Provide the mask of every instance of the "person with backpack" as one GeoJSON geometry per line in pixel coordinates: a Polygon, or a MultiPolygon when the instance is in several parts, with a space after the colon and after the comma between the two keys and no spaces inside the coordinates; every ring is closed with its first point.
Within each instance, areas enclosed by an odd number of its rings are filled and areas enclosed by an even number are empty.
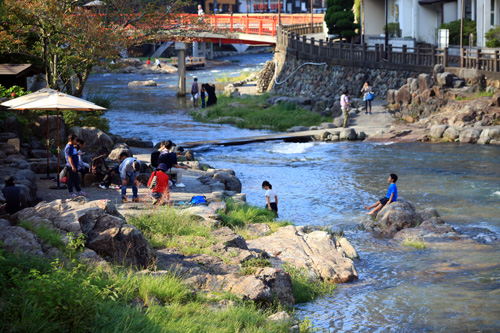
{"type": "Polygon", "coordinates": [[[151,195],[153,199],[153,205],[160,204],[160,205],[164,203],[166,198],[168,204],[170,205],[169,179],[168,175],[165,173],[167,169],[166,165],[164,163],[160,163],[156,169],[156,171],[152,173],[147,185],[152,190],[151,195]]]}
{"type": "Polygon", "coordinates": [[[121,186],[121,190],[122,202],[126,203],[128,200],[126,196],[127,183],[130,181],[132,188],[133,197],[132,198],[132,202],[138,202],[138,187],[140,184],[136,177],[139,176],[141,168],[141,163],[137,159],[132,157],[128,157],[128,155],[125,151],[120,154],[121,163],[119,167],[119,171],[122,182],[121,186]]]}

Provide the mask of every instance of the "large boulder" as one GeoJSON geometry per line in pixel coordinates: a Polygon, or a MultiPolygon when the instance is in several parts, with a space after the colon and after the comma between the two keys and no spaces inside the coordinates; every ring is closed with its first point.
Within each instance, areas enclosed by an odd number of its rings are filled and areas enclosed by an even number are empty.
{"type": "Polygon", "coordinates": [[[245,240],[242,236],[235,233],[234,231],[227,227],[216,229],[216,230],[212,232],[212,236],[220,243],[227,247],[231,247],[238,248],[246,250],[248,249],[247,244],[245,240]]]}
{"type": "Polygon", "coordinates": [[[418,77],[419,90],[421,94],[425,91],[427,90],[431,90],[433,86],[434,82],[433,78],[431,75],[427,74],[420,74],[418,77]]]}
{"type": "Polygon", "coordinates": [[[219,172],[219,173],[214,174],[213,179],[218,181],[224,184],[225,186],[225,190],[230,191],[234,191],[238,193],[241,193],[242,187],[241,181],[235,176],[225,172],[219,172]]]}
{"type": "Polygon", "coordinates": [[[21,227],[15,226],[0,226],[0,243],[1,247],[10,252],[19,252],[26,253],[34,255],[43,256],[44,254],[42,247],[36,236],[32,233],[21,227]]]}
{"type": "Polygon", "coordinates": [[[454,141],[459,137],[460,133],[455,127],[449,127],[444,131],[443,135],[443,139],[450,141],[454,141]]]}
{"type": "MultiPolygon", "coordinates": [[[[47,139],[47,116],[39,116],[32,125],[32,129],[35,136],[40,139],[47,139]]],[[[57,115],[52,115],[48,117],[49,131],[49,138],[54,141],[57,140],[57,115]]],[[[59,138],[61,145],[67,142],[66,126],[63,119],[62,114],[59,117],[59,138]]]]}
{"type": "Polygon", "coordinates": [[[489,135],[490,139],[495,140],[500,140],[500,128],[490,128],[488,134],[489,135]]]}
{"type": "Polygon", "coordinates": [[[143,141],[142,139],[135,137],[131,137],[133,138],[127,138],[125,139],[125,143],[129,146],[133,147],[146,148],[153,148],[154,146],[152,141],[143,141]]]}
{"type": "Polygon", "coordinates": [[[88,202],[56,200],[48,203],[43,202],[34,207],[22,210],[17,217],[19,221],[28,221],[34,225],[43,225],[51,229],[55,229],[64,234],[71,232],[76,236],[85,234],[85,245],[107,260],[121,264],[143,267],[147,267],[154,257],[153,249],[137,228],[126,223],[125,219],[118,212],[115,206],[108,201],[98,201],[88,202]]]}
{"type": "Polygon", "coordinates": [[[15,134],[15,136],[21,139],[24,139],[23,130],[23,128],[17,117],[13,116],[9,117],[4,120],[4,129],[9,132],[15,134]]]}
{"type": "Polygon", "coordinates": [[[489,133],[490,129],[484,129],[481,133],[479,140],[476,142],[479,144],[489,144],[491,140],[489,133]]]}
{"type": "Polygon", "coordinates": [[[418,227],[405,229],[401,230],[394,235],[394,239],[402,241],[408,239],[417,239],[429,242],[430,241],[443,241],[456,240],[462,238],[470,238],[467,236],[463,236],[458,233],[453,227],[446,223],[445,223],[443,219],[439,217],[433,217],[428,219],[421,223],[418,227]]]}
{"type": "Polygon", "coordinates": [[[448,72],[444,72],[436,75],[437,83],[438,85],[446,87],[451,87],[453,86],[453,82],[456,76],[453,74],[448,72]]]}
{"type": "Polygon", "coordinates": [[[400,88],[395,96],[395,101],[401,105],[404,105],[412,103],[411,102],[412,97],[410,91],[410,87],[409,89],[408,85],[404,85],[404,86],[400,88]]]}
{"type": "Polygon", "coordinates": [[[86,148],[92,151],[98,151],[103,148],[109,149],[108,151],[112,149],[114,143],[111,137],[99,129],[95,127],[71,127],[68,132],[71,134],[75,134],[78,138],[83,139],[86,143],[86,148]]]}
{"type": "Polygon", "coordinates": [[[133,155],[132,151],[128,145],[124,143],[116,145],[109,155],[108,158],[111,160],[115,161],[119,161],[120,157],[120,155],[122,152],[126,152],[128,155],[128,157],[133,157],[133,155]]]}
{"type": "Polygon", "coordinates": [[[340,140],[355,140],[357,139],[357,135],[355,130],[351,128],[344,128],[340,130],[339,137],[340,140]]]}
{"type": "Polygon", "coordinates": [[[398,199],[398,201],[385,206],[378,213],[375,219],[371,216],[367,216],[362,220],[361,224],[364,229],[369,231],[391,237],[400,230],[417,226],[421,221],[420,215],[416,212],[415,207],[411,202],[402,199],[398,199]]]}
{"type": "Polygon", "coordinates": [[[392,89],[387,90],[386,101],[389,104],[394,104],[395,102],[395,100],[396,90],[392,89]]]}
{"type": "Polygon", "coordinates": [[[479,139],[481,134],[481,130],[479,129],[472,128],[468,128],[461,131],[459,137],[459,141],[462,143],[476,143],[479,139]]]}
{"type": "Polygon", "coordinates": [[[433,140],[440,140],[443,136],[444,133],[447,128],[447,126],[445,125],[433,125],[430,130],[430,135],[433,140]]]}
{"type": "Polygon", "coordinates": [[[277,229],[278,231],[268,236],[252,240],[246,241],[250,250],[254,249],[264,251],[268,253],[277,259],[288,263],[297,268],[303,268],[308,270],[314,275],[322,279],[339,283],[351,281],[358,277],[353,261],[347,257],[344,250],[339,243],[335,240],[333,236],[325,231],[314,231],[306,234],[307,229],[302,227],[288,226],[277,229]]]}

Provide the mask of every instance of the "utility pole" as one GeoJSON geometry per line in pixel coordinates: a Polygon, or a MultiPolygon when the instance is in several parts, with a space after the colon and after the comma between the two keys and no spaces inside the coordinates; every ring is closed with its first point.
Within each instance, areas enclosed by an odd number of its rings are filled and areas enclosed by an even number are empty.
{"type": "Polygon", "coordinates": [[[313,33],[314,32],[313,27],[313,0],[311,0],[311,33],[313,33]]]}
{"type": "Polygon", "coordinates": [[[278,27],[281,27],[281,0],[278,0],[278,27]]]}
{"type": "Polygon", "coordinates": [[[387,62],[388,58],[388,49],[389,41],[388,24],[388,9],[389,3],[388,5],[388,0],[386,0],[385,3],[385,59],[387,62]]]}
{"type": "Polygon", "coordinates": [[[461,13],[460,32],[460,68],[462,68],[463,64],[463,33],[464,15],[464,5],[465,1],[463,0],[461,0],[461,13]]]}

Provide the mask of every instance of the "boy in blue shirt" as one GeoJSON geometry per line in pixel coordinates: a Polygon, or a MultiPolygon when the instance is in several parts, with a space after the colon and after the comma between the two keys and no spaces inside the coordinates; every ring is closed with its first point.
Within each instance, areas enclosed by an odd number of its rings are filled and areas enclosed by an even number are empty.
{"type": "Polygon", "coordinates": [[[395,174],[390,174],[390,176],[387,181],[391,183],[390,184],[386,197],[383,198],[378,201],[372,205],[368,207],[369,206],[364,205],[365,209],[369,210],[371,209],[373,210],[366,214],[371,215],[373,215],[381,209],[387,204],[389,204],[392,202],[396,202],[398,194],[397,193],[396,180],[397,182],[398,176],[395,174]]]}

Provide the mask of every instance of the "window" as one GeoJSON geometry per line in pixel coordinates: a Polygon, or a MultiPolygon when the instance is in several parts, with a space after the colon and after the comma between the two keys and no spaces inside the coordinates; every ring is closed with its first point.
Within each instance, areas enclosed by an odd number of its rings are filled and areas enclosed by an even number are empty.
{"type": "Polygon", "coordinates": [[[495,25],[495,0],[491,0],[491,6],[490,10],[491,12],[490,16],[491,14],[490,21],[490,25],[493,26],[495,25]]]}

